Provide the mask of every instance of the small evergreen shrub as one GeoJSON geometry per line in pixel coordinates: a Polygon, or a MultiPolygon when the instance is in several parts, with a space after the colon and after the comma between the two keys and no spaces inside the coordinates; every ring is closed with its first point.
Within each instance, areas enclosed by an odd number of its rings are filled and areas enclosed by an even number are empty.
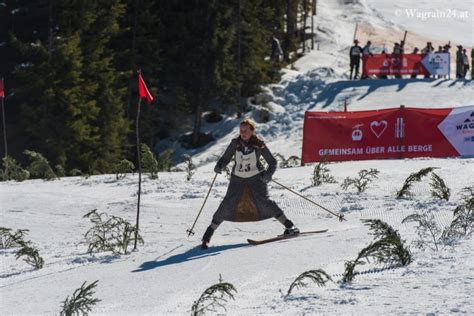
{"type": "Polygon", "coordinates": [[[447,186],[444,181],[440,176],[433,172],[431,176],[431,180],[430,184],[431,188],[431,193],[432,197],[449,201],[450,197],[450,190],[447,186]]]}
{"type": "Polygon", "coordinates": [[[92,310],[92,307],[102,300],[93,297],[94,293],[94,289],[97,287],[98,279],[92,283],[86,286],[86,282],[83,283],[80,288],[76,289],[70,299],[68,295],[62,303],[62,309],[60,313],[61,316],[85,315],[92,310]]]}
{"type": "Polygon", "coordinates": [[[11,156],[7,156],[3,158],[2,159],[2,167],[3,167],[0,171],[0,181],[9,181],[7,180],[23,181],[29,178],[30,174],[27,170],[23,169],[19,163],[13,158],[11,156]]]}
{"type": "Polygon", "coordinates": [[[378,177],[379,171],[376,169],[371,168],[370,170],[362,169],[364,170],[359,171],[358,176],[360,177],[356,178],[351,178],[347,177],[341,186],[343,190],[347,190],[350,186],[354,186],[357,189],[358,193],[363,193],[366,189],[368,184],[378,177]]]}
{"type": "Polygon", "coordinates": [[[291,156],[287,159],[282,155],[278,153],[277,153],[273,155],[275,156],[275,157],[279,163],[279,168],[290,168],[299,166],[301,163],[301,159],[298,157],[294,155],[291,156]]]}
{"type": "Polygon", "coordinates": [[[197,169],[197,168],[193,162],[192,159],[192,157],[186,154],[184,155],[185,165],[185,169],[187,177],[186,177],[189,182],[195,173],[197,169]]]}
{"type": "Polygon", "coordinates": [[[237,291],[233,285],[229,283],[224,282],[223,283],[221,279],[217,284],[213,285],[205,290],[201,295],[198,300],[193,303],[192,308],[192,315],[196,316],[205,314],[207,312],[212,312],[217,313],[217,309],[221,308],[226,312],[225,303],[230,299],[234,300],[234,294],[232,293],[237,293],[237,291]]]}
{"type": "Polygon", "coordinates": [[[453,219],[448,229],[445,234],[448,237],[457,237],[470,236],[474,231],[474,187],[467,187],[462,190],[462,203],[455,208],[453,215],[453,219]]]}
{"type": "Polygon", "coordinates": [[[330,175],[329,170],[326,166],[328,163],[328,156],[327,155],[323,156],[322,156],[318,164],[314,167],[312,180],[312,184],[315,186],[319,186],[324,183],[335,183],[337,182],[334,177],[330,175]]]}
{"type": "Polygon", "coordinates": [[[413,195],[411,191],[410,190],[412,186],[415,182],[420,182],[422,179],[424,177],[437,168],[433,167],[429,167],[421,169],[417,172],[410,174],[405,181],[401,189],[396,193],[396,197],[397,199],[405,197],[410,197],[413,195]]]}
{"type": "Polygon", "coordinates": [[[148,172],[150,175],[151,179],[158,179],[159,164],[150,148],[145,144],[141,144],[141,167],[144,172],[148,172]]]}
{"type": "Polygon", "coordinates": [[[20,242],[24,241],[24,238],[29,230],[25,229],[20,229],[15,232],[16,233],[12,233],[12,229],[4,227],[0,227],[0,249],[8,249],[18,247],[20,246],[20,242]]]}
{"type": "Polygon", "coordinates": [[[82,176],[84,175],[82,171],[80,169],[76,168],[75,168],[69,171],[69,173],[70,176],[82,176]]]}
{"type": "Polygon", "coordinates": [[[134,164],[130,161],[126,159],[124,159],[122,160],[114,166],[116,176],[116,180],[119,180],[125,178],[127,174],[133,172],[134,168],[135,168],[134,164]]]}
{"type": "Polygon", "coordinates": [[[346,262],[342,282],[347,283],[352,282],[356,274],[355,267],[359,265],[362,265],[372,260],[379,264],[394,264],[404,266],[412,262],[412,256],[410,251],[401,238],[398,232],[385,222],[377,219],[371,219],[367,220],[362,220],[365,224],[369,226],[375,241],[374,241],[366,247],[361,250],[355,260],[346,262]]]}
{"type": "Polygon", "coordinates": [[[58,163],[55,167],[55,174],[59,177],[65,177],[66,175],[66,174],[65,170],[63,166],[59,164],[58,163]]]}
{"type": "Polygon", "coordinates": [[[172,158],[173,150],[169,149],[167,149],[160,154],[158,160],[158,170],[161,171],[170,171],[172,166],[172,158]]]}
{"type": "Polygon", "coordinates": [[[20,248],[16,253],[16,259],[22,258],[26,263],[32,266],[36,269],[38,269],[42,268],[44,264],[44,260],[43,259],[39,254],[39,252],[30,241],[18,240],[20,241],[17,241],[20,247],[20,248]]]}
{"type": "MultiPolygon", "coordinates": [[[[87,218],[95,225],[85,233],[85,238],[88,244],[88,252],[91,254],[95,252],[110,251],[115,254],[120,255],[129,253],[128,248],[135,242],[135,237],[136,227],[126,220],[122,218],[114,216],[109,217],[106,213],[97,213],[97,210],[93,210],[82,217],[87,218]]],[[[137,242],[143,244],[144,242],[139,232],[137,235],[137,242]]]]}
{"type": "Polygon", "coordinates": [[[416,228],[418,239],[414,241],[414,246],[421,249],[430,248],[437,251],[439,250],[439,246],[442,242],[442,230],[438,226],[434,218],[433,214],[425,214],[427,213],[419,214],[415,213],[408,216],[403,219],[401,223],[406,223],[413,222],[419,224],[416,228]]]}
{"type": "Polygon", "coordinates": [[[31,178],[37,178],[47,180],[54,180],[58,178],[54,172],[49,164],[48,160],[41,154],[34,151],[28,150],[24,150],[24,154],[28,156],[30,160],[30,164],[28,168],[31,178]]]}
{"type": "Polygon", "coordinates": [[[290,295],[294,288],[299,288],[307,286],[307,281],[314,283],[321,287],[325,286],[326,282],[331,281],[332,281],[332,279],[325,271],[321,269],[316,269],[318,270],[311,270],[304,272],[297,277],[292,283],[289,288],[286,296],[290,295]]]}

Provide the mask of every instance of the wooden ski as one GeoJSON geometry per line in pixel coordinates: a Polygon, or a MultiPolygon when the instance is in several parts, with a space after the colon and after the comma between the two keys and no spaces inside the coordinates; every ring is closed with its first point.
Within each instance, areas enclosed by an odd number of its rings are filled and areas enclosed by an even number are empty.
{"type": "Polygon", "coordinates": [[[279,235],[275,237],[266,239],[260,240],[247,239],[248,243],[252,245],[258,245],[272,242],[276,241],[283,240],[300,237],[309,235],[314,234],[323,233],[328,231],[328,229],[323,229],[325,230],[307,231],[298,233],[300,234],[286,235],[279,235]]]}

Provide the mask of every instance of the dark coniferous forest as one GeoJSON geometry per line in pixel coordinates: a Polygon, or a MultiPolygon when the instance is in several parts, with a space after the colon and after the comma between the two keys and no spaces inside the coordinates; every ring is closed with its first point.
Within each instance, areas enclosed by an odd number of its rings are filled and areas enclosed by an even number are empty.
{"type": "Polygon", "coordinates": [[[124,158],[134,161],[136,150],[134,128],[138,97],[136,71],[140,70],[155,100],[151,105],[143,103],[140,126],[141,142],[154,149],[164,139],[175,139],[184,147],[197,148],[210,140],[200,130],[204,112],[241,116],[245,111],[246,99],[258,93],[260,86],[278,80],[278,69],[291,61],[287,53],[296,50],[296,17],[307,1],[265,0],[178,0],[155,1],[147,0],[40,0],[36,1],[6,0],[0,6],[0,77],[4,77],[6,95],[5,102],[8,137],[8,154],[22,163],[25,159],[23,152],[27,148],[41,153],[54,165],[62,165],[66,170],[79,169],[90,174],[111,172],[114,166],[124,158]],[[279,38],[286,58],[279,63],[270,59],[272,35],[279,38]]]}

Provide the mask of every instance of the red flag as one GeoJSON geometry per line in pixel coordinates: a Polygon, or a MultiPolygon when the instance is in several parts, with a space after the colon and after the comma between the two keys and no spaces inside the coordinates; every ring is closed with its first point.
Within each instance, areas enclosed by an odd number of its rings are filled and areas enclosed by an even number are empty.
{"type": "Polygon", "coordinates": [[[0,80],[0,97],[4,98],[5,97],[4,88],[4,81],[2,77],[0,80]]]}
{"type": "Polygon", "coordinates": [[[138,75],[138,79],[139,95],[141,99],[145,98],[147,103],[150,104],[154,99],[150,92],[149,91],[145,83],[141,74],[140,72],[138,75]]]}

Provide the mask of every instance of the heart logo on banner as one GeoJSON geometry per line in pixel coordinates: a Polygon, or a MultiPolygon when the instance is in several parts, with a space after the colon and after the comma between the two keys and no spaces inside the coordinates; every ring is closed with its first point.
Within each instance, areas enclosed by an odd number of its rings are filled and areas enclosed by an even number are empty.
{"type": "Polygon", "coordinates": [[[372,121],[370,124],[370,128],[371,130],[377,138],[381,138],[380,137],[384,132],[386,129],[388,124],[387,123],[385,120],[383,120],[379,122],[375,121],[372,121]]]}

